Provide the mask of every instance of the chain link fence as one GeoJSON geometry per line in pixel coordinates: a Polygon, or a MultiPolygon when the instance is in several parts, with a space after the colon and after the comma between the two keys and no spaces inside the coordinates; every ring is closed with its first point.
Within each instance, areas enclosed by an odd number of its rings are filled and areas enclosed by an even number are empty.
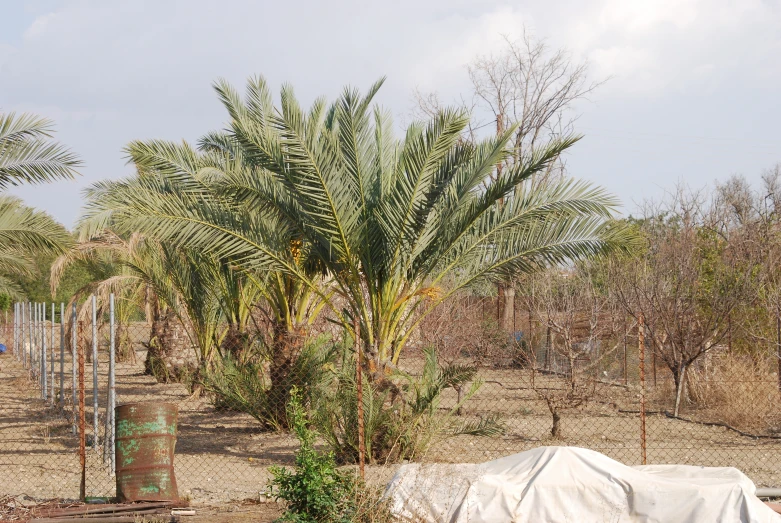
{"type": "MultiPolygon", "coordinates": [[[[368,479],[386,481],[400,462],[481,462],[544,445],[571,445],[594,449],[626,464],[674,463],[739,467],[760,486],[781,486],[781,399],[775,361],[735,355],[726,348],[710,352],[689,369],[683,387],[677,387],[655,348],[645,345],[635,320],[623,316],[611,319],[612,328],[597,335],[583,319],[565,337],[518,306],[513,312],[511,336],[496,327],[496,299],[470,297],[429,316],[395,370],[404,379],[385,383],[365,377],[362,382],[364,428],[368,479]]],[[[164,330],[93,307],[90,301],[70,309],[65,305],[17,303],[0,330],[0,342],[8,348],[0,359],[0,492],[44,498],[77,498],[81,496],[114,496],[115,480],[112,450],[113,406],[135,402],[165,402],[177,405],[179,413],[175,468],[180,495],[206,503],[259,497],[269,478],[269,465],[292,464],[297,442],[285,429],[284,407],[294,387],[303,393],[326,449],[333,450],[340,463],[355,464],[358,451],[354,344],[337,330],[323,329],[318,336],[286,340],[284,347],[268,352],[280,334],[258,327],[264,336],[251,336],[222,328],[211,371],[191,364],[204,356],[193,348],[192,333],[171,323],[164,330]]]]}

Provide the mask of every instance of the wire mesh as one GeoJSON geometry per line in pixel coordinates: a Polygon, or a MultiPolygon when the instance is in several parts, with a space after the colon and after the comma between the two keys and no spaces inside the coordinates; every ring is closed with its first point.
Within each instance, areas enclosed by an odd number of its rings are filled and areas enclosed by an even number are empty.
{"type": "MultiPolygon", "coordinates": [[[[514,309],[512,333],[496,327],[496,300],[471,297],[430,316],[399,361],[397,372],[405,376],[396,389],[384,388],[366,371],[362,382],[368,478],[388,479],[400,462],[482,462],[545,445],[570,445],[594,449],[628,465],[641,465],[644,446],[648,462],[738,467],[760,486],[781,486],[781,400],[774,358],[755,360],[722,347],[701,358],[688,369],[679,394],[673,375],[651,343],[645,347],[645,389],[641,385],[638,328],[630,317],[614,319],[611,330],[596,337],[576,328],[569,345],[521,306],[514,309]],[[399,409],[417,413],[417,421],[394,433],[377,427],[398,422],[399,409]],[[642,437],[641,413],[644,401],[646,419],[645,442],[642,437]],[[429,395],[436,400],[414,411],[429,395]],[[399,439],[390,443],[382,438],[392,433],[399,439]],[[464,382],[452,377],[466,371],[464,382]]],[[[285,407],[294,386],[312,390],[306,402],[314,410],[313,423],[323,432],[322,449],[333,449],[342,464],[357,463],[357,422],[352,341],[333,328],[280,341],[280,332],[256,322],[257,333],[236,332],[227,324],[217,329],[214,354],[203,355],[188,328],[169,316],[166,326],[116,317],[112,336],[110,314],[96,313],[93,330],[90,303],[74,324],[69,308],[57,306],[45,321],[29,304],[18,304],[0,330],[0,342],[9,348],[0,360],[0,492],[46,498],[75,498],[79,496],[79,440],[73,429],[76,418],[72,380],[74,339],[84,350],[86,496],[114,496],[116,478],[111,462],[112,406],[138,402],[175,403],[179,411],[175,469],[180,494],[205,503],[259,497],[270,478],[269,465],[291,464],[298,443],[285,429],[285,407]],[[41,368],[44,338],[48,352],[48,395],[42,398],[41,368]],[[113,338],[115,400],[110,398],[113,338]]]]}

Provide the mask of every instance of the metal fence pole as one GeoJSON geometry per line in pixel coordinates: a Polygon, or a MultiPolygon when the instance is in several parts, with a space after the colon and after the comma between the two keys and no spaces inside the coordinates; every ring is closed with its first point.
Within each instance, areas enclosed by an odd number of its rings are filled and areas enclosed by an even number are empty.
{"type": "Polygon", "coordinates": [[[61,302],[60,307],[60,392],[59,405],[61,410],[64,409],[64,359],[65,337],[65,310],[64,303],[61,302]]]}
{"type": "Polygon", "coordinates": [[[37,350],[38,352],[38,308],[37,303],[32,303],[32,313],[31,318],[32,324],[32,328],[31,367],[32,375],[34,380],[39,380],[39,370],[37,367],[39,364],[37,350]]]}
{"type": "Polygon", "coordinates": [[[97,452],[98,448],[99,420],[98,421],[99,412],[98,389],[98,351],[97,328],[97,313],[96,298],[93,294],[91,298],[92,352],[93,382],[93,450],[97,452]]]}
{"type": "Polygon", "coordinates": [[[641,434],[640,433],[641,441],[642,465],[647,465],[646,416],[646,399],[645,366],[645,329],[643,312],[638,315],[638,324],[637,328],[638,338],[639,360],[639,369],[641,389],[640,404],[641,434]]]}
{"type": "Polygon", "coordinates": [[[40,357],[41,344],[40,337],[40,324],[41,320],[40,307],[40,303],[35,303],[35,330],[34,334],[35,340],[35,367],[36,376],[39,388],[39,392],[42,388],[42,385],[40,373],[40,364],[41,366],[40,357]]]}
{"type": "Polygon", "coordinates": [[[17,347],[17,337],[18,333],[17,330],[17,326],[18,314],[17,316],[18,308],[18,303],[14,302],[14,312],[13,335],[13,345],[14,357],[18,360],[19,357],[17,347]]]}
{"type": "Polygon", "coordinates": [[[50,385],[51,403],[53,407],[56,403],[55,392],[55,351],[55,344],[54,340],[55,332],[55,316],[56,312],[55,305],[52,301],[51,308],[50,337],[50,385]]]}
{"type": "Polygon", "coordinates": [[[29,366],[31,373],[33,370],[33,308],[32,303],[28,301],[28,343],[29,341],[28,349],[29,355],[28,353],[29,366]]]}
{"type": "Polygon", "coordinates": [[[41,320],[40,324],[41,332],[41,373],[42,397],[45,402],[48,398],[48,387],[47,380],[48,376],[47,372],[47,341],[45,324],[46,326],[46,308],[45,303],[41,303],[41,320]]]}
{"type": "Polygon", "coordinates": [[[80,346],[77,351],[78,355],[78,408],[79,414],[78,418],[79,428],[79,450],[81,475],[80,486],[80,500],[86,501],[86,458],[85,411],[85,376],[84,347],[80,346]]]}
{"type": "Polygon", "coordinates": [[[41,347],[40,334],[40,303],[35,303],[35,329],[34,333],[35,345],[35,370],[38,383],[40,391],[41,384],[40,375],[40,351],[41,347]]]}
{"type": "Polygon", "coordinates": [[[20,316],[20,327],[19,332],[20,350],[20,354],[22,361],[23,368],[26,368],[26,363],[25,340],[24,334],[25,308],[23,302],[19,304],[20,316]]]}
{"type": "Polygon", "coordinates": [[[73,406],[72,410],[73,414],[73,435],[77,434],[77,419],[78,415],[77,390],[77,313],[75,301],[72,306],[72,317],[71,321],[72,325],[71,341],[72,363],[72,396],[73,406]]]}
{"type": "Polygon", "coordinates": [[[114,447],[115,439],[115,409],[116,405],[115,396],[115,345],[116,341],[115,336],[115,311],[114,294],[111,292],[109,305],[110,313],[110,336],[109,359],[109,384],[110,414],[111,421],[108,446],[110,447],[110,469],[112,474],[114,474],[115,468],[115,451],[114,447]]]}

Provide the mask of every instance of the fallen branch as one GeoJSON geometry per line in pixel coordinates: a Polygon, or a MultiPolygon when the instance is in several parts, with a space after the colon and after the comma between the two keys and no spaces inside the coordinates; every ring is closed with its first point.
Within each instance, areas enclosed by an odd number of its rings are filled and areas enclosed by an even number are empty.
{"type": "Polygon", "coordinates": [[[710,422],[694,420],[680,416],[676,416],[668,411],[664,411],[665,416],[669,418],[696,424],[708,426],[715,426],[722,427],[735,432],[742,436],[754,439],[762,439],[781,440],[781,436],[771,435],[762,435],[747,433],[728,424],[723,422],[710,422]]]}

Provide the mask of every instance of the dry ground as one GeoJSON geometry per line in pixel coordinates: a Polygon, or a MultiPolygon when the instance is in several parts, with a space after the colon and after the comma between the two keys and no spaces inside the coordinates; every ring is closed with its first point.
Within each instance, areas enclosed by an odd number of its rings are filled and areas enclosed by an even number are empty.
{"type": "MultiPolygon", "coordinates": [[[[235,504],[235,500],[264,500],[262,494],[269,477],[267,467],[272,464],[290,464],[297,444],[290,435],[262,433],[250,416],[215,411],[204,398],[192,399],[183,385],[161,385],[143,374],[144,351],[137,350],[134,362],[118,363],[117,378],[118,403],[141,401],[166,401],[176,403],[181,411],[175,463],[180,494],[205,507],[218,505],[224,513],[214,513],[209,521],[232,521],[249,510],[267,511],[272,518],[278,508],[272,504],[235,504]]],[[[530,387],[530,373],[516,369],[481,369],[485,385],[466,407],[465,417],[500,411],[508,431],[498,439],[460,436],[435,446],[424,459],[433,462],[481,462],[544,445],[573,445],[591,448],[630,465],[641,463],[639,415],[620,411],[637,409],[637,392],[620,387],[603,387],[596,398],[584,408],[564,413],[564,440],[549,439],[550,419],[544,404],[530,387]]],[[[56,408],[45,405],[12,354],[0,357],[0,494],[25,494],[37,499],[77,498],[79,485],[77,439],[72,435],[70,421],[56,408]]],[[[649,463],[677,463],[739,467],[760,486],[781,486],[781,441],[746,438],[724,428],[699,425],[650,414],[647,422],[649,463]]],[[[87,495],[113,495],[113,479],[99,449],[88,451],[87,495]]],[[[107,363],[101,354],[99,365],[99,443],[102,438],[107,363]]],[[[372,481],[385,482],[393,475],[395,466],[375,466],[369,470],[372,481]]],[[[92,434],[92,374],[87,364],[87,433],[92,434]]],[[[537,376],[536,386],[559,387],[556,377],[537,376]]],[[[66,359],[66,412],[70,409],[70,358],[66,359]]],[[[445,399],[445,405],[456,400],[454,396],[445,399]]]]}

